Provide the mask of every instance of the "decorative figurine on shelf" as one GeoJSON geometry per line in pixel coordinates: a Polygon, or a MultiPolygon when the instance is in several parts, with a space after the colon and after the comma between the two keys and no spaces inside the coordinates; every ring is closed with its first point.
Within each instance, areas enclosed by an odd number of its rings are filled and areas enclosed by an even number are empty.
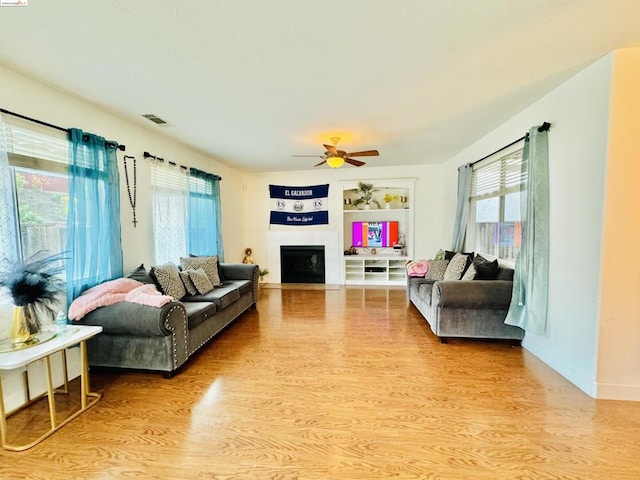
{"type": "Polygon", "coordinates": [[[250,248],[246,248],[245,251],[245,256],[242,263],[247,264],[255,264],[255,262],[252,256],[252,249],[250,248]]]}

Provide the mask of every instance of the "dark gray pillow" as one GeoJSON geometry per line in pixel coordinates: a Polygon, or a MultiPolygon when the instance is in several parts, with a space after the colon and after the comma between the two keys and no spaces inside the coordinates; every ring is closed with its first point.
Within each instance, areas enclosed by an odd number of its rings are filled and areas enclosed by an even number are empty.
{"type": "Polygon", "coordinates": [[[476,272],[475,280],[495,280],[498,272],[498,260],[489,261],[480,255],[476,255],[473,262],[476,272]]]}
{"type": "Polygon", "coordinates": [[[130,278],[146,284],[154,283],[152,279],[143,264],[142,264],[127,275],[127,278],[130,278]]]}

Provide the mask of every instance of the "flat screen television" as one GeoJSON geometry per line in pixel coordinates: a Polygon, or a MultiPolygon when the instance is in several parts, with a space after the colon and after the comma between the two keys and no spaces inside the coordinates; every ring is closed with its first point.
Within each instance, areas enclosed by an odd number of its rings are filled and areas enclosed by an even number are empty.
{"type": "Polygon", "coordinates": [[[398,221],[381,221],[377,222],[352,222],[352,246],[357,247],[392,247],[398,244],[398,221]]]}

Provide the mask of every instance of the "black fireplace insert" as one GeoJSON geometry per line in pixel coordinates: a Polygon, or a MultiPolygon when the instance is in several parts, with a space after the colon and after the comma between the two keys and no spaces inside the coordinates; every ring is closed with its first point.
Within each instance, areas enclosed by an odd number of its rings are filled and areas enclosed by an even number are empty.
{"type": "Polygon", "coordinates": [[[325,283],[325,248],[323,245],[317,246],[280,246],[281,270],[281,283],[325,283]]]}

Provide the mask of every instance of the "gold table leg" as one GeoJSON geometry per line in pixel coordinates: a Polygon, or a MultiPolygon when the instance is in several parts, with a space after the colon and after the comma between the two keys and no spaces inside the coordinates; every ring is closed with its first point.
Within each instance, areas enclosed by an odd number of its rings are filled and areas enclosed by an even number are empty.
{"type": "MultiPolygon", "coordinates": [[[[81,408],[58,424],[56,419],[55,398],[55,393],[53,387],[50,362],[50,356],[45,357],[47,370],[47,379],[48,385],[46,394],[48,398],[48,403],[51,427],[48,431],[30,443],[23,445],[11,445],[7,443],[7,417],[4,407],[4,401],[1,382],[0,379],[0,438],[3,449],[14,451],[24,451],[36,445],[71,421],[77,417],[100,400],[101,394],[94,392],[89,392],[89,373],[86,348],[86,341],[80,341],[80,355],[81,367],[80,374],[81,390],[80,394],[81,398],[81,408]]],[[[66,354],[63,354],[63,364],[65,383],[66,390],[67,374],[66,354]]],[[[33,403],[33,401],[27,401],[27,403],[15,411],[20,411],[33,403]]]]}

